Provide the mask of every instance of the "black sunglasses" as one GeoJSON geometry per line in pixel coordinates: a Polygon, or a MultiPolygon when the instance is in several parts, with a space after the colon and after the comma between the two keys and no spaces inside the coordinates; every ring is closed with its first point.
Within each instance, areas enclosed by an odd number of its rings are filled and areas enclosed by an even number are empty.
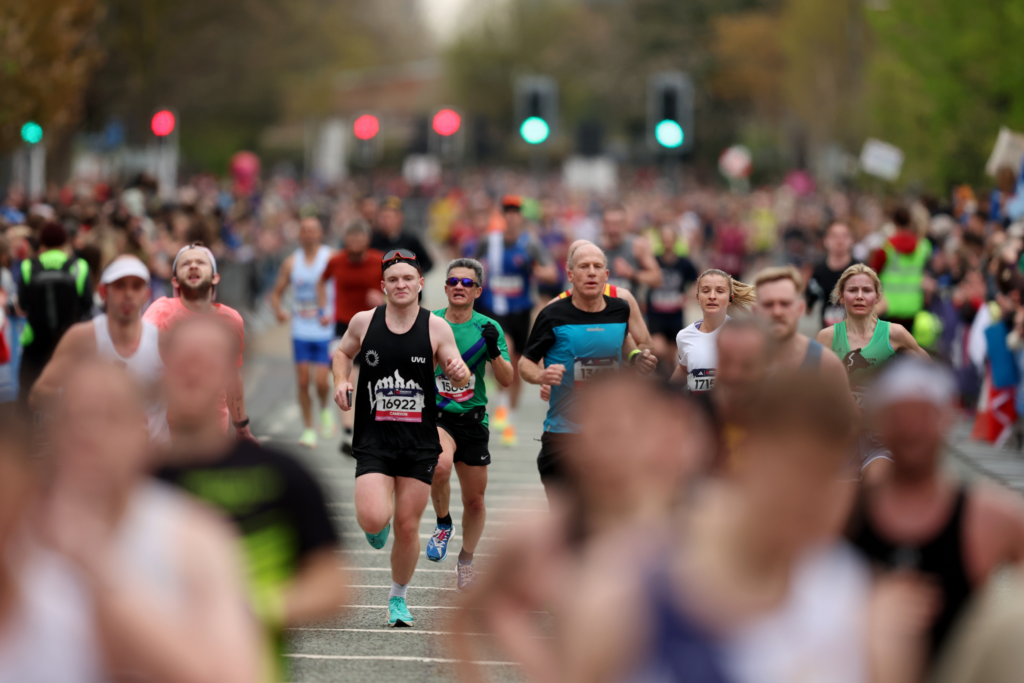
{"type": "Polygon", "coordinates": [[[464,287],[469,288],[474,286],[478,286],[478,283],[474,280],[470,278],[462,278],[450,277],[445,281],[448,286],[453,287],[461,283],[464,287]]]}

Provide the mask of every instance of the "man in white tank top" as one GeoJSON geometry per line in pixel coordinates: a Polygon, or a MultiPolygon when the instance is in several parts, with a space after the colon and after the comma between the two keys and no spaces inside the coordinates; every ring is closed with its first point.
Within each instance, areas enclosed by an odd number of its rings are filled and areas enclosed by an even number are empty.
{"type": "Polygon", "coordinates": [[[178,492],[146,477],[150,466],[142,397],[128,370],[110,362],[93,360],[75,365],[64,379],[63,392],[55,406],[60,428],[54,435],[55,454],[51,485],[38,506],[38,524],[31,526],[30,548],[17,578],[24,600],[13,616],[15,632],[30,638],[16,638],[17,652],[3,646],[10,629],[0,629],[0,680],[65,680],[58,677],[26,678],[23,652],[50,653],[49,638],[64,637],[70,655],[89,662],[100,660],[106,674],[96,680],[194,681],[205,680],[238,683],[254,683],[266,672],[259,632],[247,603],[238,540],[224,521],[178,492]],[[55,592],[86,630],[54,629],[58,615],[46,610],[45,597],[55,592]]]}
{"type": "Polygon", "coordinates": [[[334,335],[334,324],[330,317],[334,302],[328,300],[322,311],[318,301],[317,287],[332,255],[332,249],[321,244],[322,228],[316,216],[302,218],[299,235],[300,247],[282,263],[276,283],[269,300],[279,321],[283,323],[291,320],[293,348],[297,374],[298,397],[304,420],[304,430],[299,440],[300,445],[313,449],[317,443],[317,433],[313,427],[312,401],[309,392],[310,369],[315,366],[315,379],[320,408],[321,435],[325,438],[332,438],[334,430],[333,408],[329,404],[330,343],[334,335]],[[293,303],[290,312],[281,307],[281,297],[290,284],[292,289],[293,303]]]}
{"type": "Polygon", "coordinates": [[[126,255],[117,258],[104,270],[98,290],[105,303],[105,314],[72,326],[60,341],[51,359],[30,393],[30,405],[36,410],[44,409],[56,398],[74,365],[83,361],[97,358],[123,365],[139,385],[144,397],[150,438],[154,442],[164,443],[168,441],[166,410],[159,397],[158,385],[164,373],[159,346],[159,330],[152,324],[142,320],[142,310],[150,297],[150,275],[146,266],[137,257],[126,255]]]}

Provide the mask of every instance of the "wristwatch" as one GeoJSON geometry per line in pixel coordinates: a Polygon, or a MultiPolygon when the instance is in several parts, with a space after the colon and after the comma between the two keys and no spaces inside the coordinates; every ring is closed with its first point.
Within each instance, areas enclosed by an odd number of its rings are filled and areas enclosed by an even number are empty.
{"type": "Polygon", "coordinates": [[[246,419],[240,422],[236,422],[232,421],[232,425],[237,429],[246,428],[249,424],[251,420],[247,417],[246,419]]]}

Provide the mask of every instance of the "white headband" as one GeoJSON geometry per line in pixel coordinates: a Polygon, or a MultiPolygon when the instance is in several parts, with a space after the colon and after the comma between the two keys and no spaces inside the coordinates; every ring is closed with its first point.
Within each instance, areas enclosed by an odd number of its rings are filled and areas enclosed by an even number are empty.
{"type": "Polygon", "coordinates": [[[216,259],[211,250],[205,246],[196,244],[191,244],[183,247],[179,250],[172,264],[172,276],[176,278],[176,267],[179,259],[183,252],[192,249],[198,249],[204,251],[208,256],[212,266],[213,274],[217,275],[217,264],[216,259]]]}
{"type": "Polygon", "coordinates": [[[957,395],[956,383],[950,372],[944,367],[918,359],[908,358],[895,361],[882,373],[869,391],[867,404],[870,410],[879,411],[894,404],[909,401],[924,401],[945,409],[952,405],[957,395]]]}

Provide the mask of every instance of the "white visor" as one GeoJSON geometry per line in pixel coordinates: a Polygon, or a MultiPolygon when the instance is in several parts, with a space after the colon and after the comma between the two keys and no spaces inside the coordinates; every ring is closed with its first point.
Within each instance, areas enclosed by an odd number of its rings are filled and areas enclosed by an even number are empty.
{"type": "Polygon", "coordinates": [[[127,255],[119,257],[112,261],[104,271],[101,278],[101,284],[107,285],[120,279],[131,276],[137,277],[143,280],[148,284],[150,281],[150,274],[148,269],[141,260],[134,256],[127,255]]]}

